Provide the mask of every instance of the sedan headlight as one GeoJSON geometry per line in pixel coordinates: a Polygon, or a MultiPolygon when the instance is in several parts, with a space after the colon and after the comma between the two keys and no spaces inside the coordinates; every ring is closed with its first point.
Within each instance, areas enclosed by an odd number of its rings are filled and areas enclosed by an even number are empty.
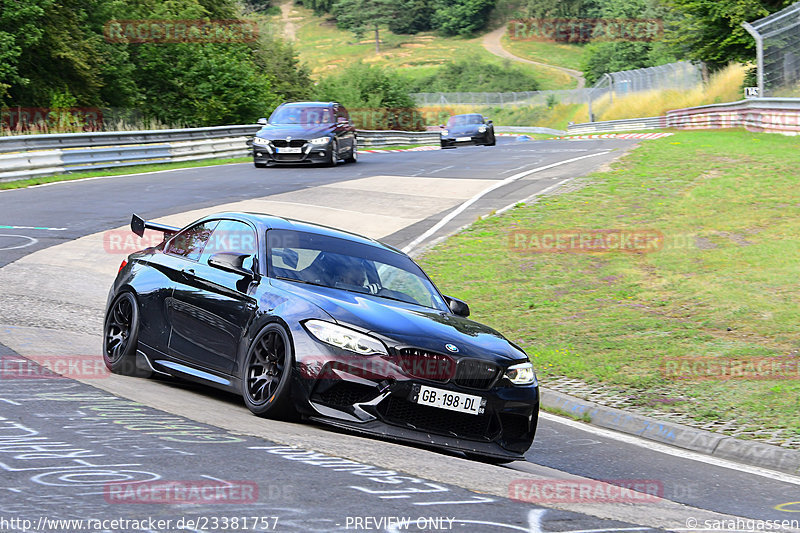
{"type": "Polygon", "coordinates": [[[441,136],[443,136],[445,137],[449,135],[449,131],[445,129],[441,131],[441,136]]]}
{"type": "Polygon", "coordinates": [[[362,355],[387,354],[386,348],[380,340],[352,329],[328,322],[320,320],[309,320],[304,323],[305,328],[315,337],[321,341],[334,346],[362,355]]]}
{"type": "Polygon", "coordinates": [[[524,385],[537,384],[537,380],[535,372],[531,363],[522,363],[509,367],[506,371],[505,375],[514,385],[524,385]]]}
{"type": "Polygon", "coordinates": [[[312,144],[319,145],[323,145],[329,143],[331,139],[329,136],[324,136],[326,137],[321,137],[313,139],[310,141],[312,144]]]}
{"type": "Polygon", "coordinates": [[[253,144],[256,145],[265,146],[269,145],[270,141],[267,139],[257,137],[253,137],[253,144]]]}
{"type": "Polygon", "coordinates": [[[482,126],[484,125],[480,126],[479,125],[478,132],[480,133],[484,133],[486,130],[487,129],[486,126],[482,126]]]}

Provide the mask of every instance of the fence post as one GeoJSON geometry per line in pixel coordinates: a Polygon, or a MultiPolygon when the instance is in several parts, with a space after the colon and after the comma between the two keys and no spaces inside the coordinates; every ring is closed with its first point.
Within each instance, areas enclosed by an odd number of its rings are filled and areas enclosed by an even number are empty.
{"type": "Polygon", "coordinates": [[[756,45],[757,60],[758,82],[758,95],[760,98],[765,96],[764,91],[764,73],[763,50],[763,37],[757,32],[753,26],[746,22],[743,22],[742,25],[747,32],[755,39],[756,45]]]}

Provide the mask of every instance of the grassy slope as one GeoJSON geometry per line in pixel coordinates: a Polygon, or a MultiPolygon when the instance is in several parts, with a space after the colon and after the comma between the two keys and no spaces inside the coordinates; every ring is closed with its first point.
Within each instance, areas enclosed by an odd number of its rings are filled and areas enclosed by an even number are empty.
{"type": "MultiPolygon", "coordinates": [[[[381,31],[382,49],[380,55],[374,52],[374,41],[370,39],[371,33],[358,42],[350,32],[340,30],[331,22],[319,17],[301,6],[293,5],[293,16],[302,18],[297,23],[297,39],[295,46],[301,58],[312,70],[312,76],[317,77],[334,72],[341,67],[359,60],[369,63],[402,69],[403,74],[416,79],[434,74],[440,65],[444,62],[469,56],[495,63],[503,63],[503,59],[489,53],[482,45],[482,37],[468,39],[455,37],[445,38],[429,32],[413,35],[395,35],[388,31],[381,31]]],[[[572,83],[569,78],[554,78],[551,70],[530,66],[542,89],[569,88],[562,85],[572,83]]],[[[274,22],[279,25],[280,19],[275,17],[274,22]]]]}
{"type": "Polygon", "coordinates": [[[529,352],[545,385],[557,375],[616,385],[629,390],[638,403],[690,414],[702,420],[738,419],[755,427],[788,427],[800,433],[800,420],[796,413],[800,390],[799,379],[778,381],[674,381],[663,378],[660,368],[666,357],[717,357],[742,359],[796,354],[800,340],[797,295],[800,290],[800,197],[795,178],[800,159],[796,140],[782,136],[722,130],[710,132],[683,132],[658,141],[648,141],[607,172],[588,177],[592,184],[576,193],[553,197],[477,223],[423,256],[422,264],[445,292],[469,300],[476,319],[500,329],[529,352]],[[516,229],[550,230],[562,228],[651,228],[662,232],[666,238],[663,250],[648,254],[521,254],[509,250],[509,233],[516,229]]]}
{"type": "Polygon", "coordinates": [[[579,45],[550,42],[525,41],[510,39],[507,33],[501,40],[503,47],[508,51],[522,58],[574,69],[580,71],[584,47],[579,45]]]}

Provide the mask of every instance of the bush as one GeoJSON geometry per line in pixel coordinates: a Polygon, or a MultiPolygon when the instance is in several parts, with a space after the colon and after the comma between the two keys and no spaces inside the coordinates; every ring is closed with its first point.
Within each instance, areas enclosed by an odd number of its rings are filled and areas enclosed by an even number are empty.
{"type": "Polygon", "coordinates": [[[417,81],[413,86],[413,92],[509,92],[532,91],[538,90],[539,86],[538,81],[522,67],[513,66],[510,61],[504,61],[500,64],[487,62],[472,57],[464,60],[446,63],[433,75],[417,81]]]}
{"type": "Polygon", "coordinates": [[[425,129],[426,121],[416,108],[414,101],[409,97],[409,82],[394,70],[360,63],[356,63],[337,74],[322,79],[315,88],[314,95],[318,100],[340,102],[349,110],[352,122],[357,128],[375,130],[398,129],[415,131],[425,129]]]}

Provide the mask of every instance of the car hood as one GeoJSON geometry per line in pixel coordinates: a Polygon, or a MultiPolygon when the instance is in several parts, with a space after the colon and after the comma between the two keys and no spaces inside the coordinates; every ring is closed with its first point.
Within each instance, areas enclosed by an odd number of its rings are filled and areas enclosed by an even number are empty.
{"type": "Polygon", "coordinates": [[[335,126],[331,124],[303,124],[281,125],[267,124],[255,136],[267,139],[284,139],[287,137],[291,137],[295,139],[310,139],[333,134],[335,126]]]}
{"type": "Polygon", "coordinates": [[[445,312],[365,294],[360,294],[338,289],[273,280],[273,283],[318,306],[340,323],[358,328],[391,340],[398,346],[411,346],[439,353],[477,357],[489,360],[514,360],[525,359],[526,355],[512,345],[497,331],[483,324],[445,312]],[[457,353],[446,349],[448,343],[459,349],[457,353]]]}
{"type": "Polygon", "coordinates": [[[462,125],[456,126],[452,128],[446,128],[451,136],[468,135],[474,135],[478,133],[478,128],[482,125],[478,124],[471,124],[467,125],[462,125]]]}

